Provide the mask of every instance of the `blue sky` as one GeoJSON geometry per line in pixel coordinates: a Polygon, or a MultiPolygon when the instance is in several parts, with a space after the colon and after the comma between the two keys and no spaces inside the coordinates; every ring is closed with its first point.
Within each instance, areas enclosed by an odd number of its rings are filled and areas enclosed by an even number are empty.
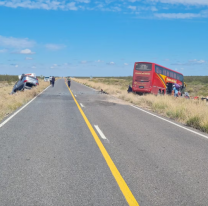
{"type": "Polygon", "coordinates": [[[38,75],[81,76],[123,76],[132,75],[133,67],[135,61],[143,61],[154,62],[178,71],[186,75],[208,75],[208,0],[98,0],[0,0],[0,74],[19,74],[23,73],[34,72],[38,75]]]}

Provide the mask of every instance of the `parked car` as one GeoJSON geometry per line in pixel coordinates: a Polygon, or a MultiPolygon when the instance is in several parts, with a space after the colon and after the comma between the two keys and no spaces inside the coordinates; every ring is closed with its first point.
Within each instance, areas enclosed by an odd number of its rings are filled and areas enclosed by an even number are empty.
{"type": "Polygon", "coordinates": [[[35,86],[39,85],[38,80],[35,74],[33,73],[29,73],[27,74],[23,74],[18,76],[19,80],[14,86],[12,92],[12,94],[19,90],[20,91],[26,89],[30,89],[34,86],[35,86]]]}
{"type": "Polygon", "coordinates": [[[44,81],[46,82],[50,81],[50,77],[44,77],[44,81]]]}

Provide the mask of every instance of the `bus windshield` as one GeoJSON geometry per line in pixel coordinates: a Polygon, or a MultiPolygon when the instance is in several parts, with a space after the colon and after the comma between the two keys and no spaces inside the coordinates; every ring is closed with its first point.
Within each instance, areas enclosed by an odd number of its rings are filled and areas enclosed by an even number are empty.
{"type": "Polygon", "coordinates": [[[152,69],[152,64],[148,63],[138,63],[137,62],[136,67],[135,69],[139,71],[151,71],[152,69]]]}

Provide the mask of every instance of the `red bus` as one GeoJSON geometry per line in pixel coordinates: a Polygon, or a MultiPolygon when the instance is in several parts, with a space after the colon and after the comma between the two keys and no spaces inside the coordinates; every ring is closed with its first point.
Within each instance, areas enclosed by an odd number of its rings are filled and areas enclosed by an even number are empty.
{"type": "Polygon", "coordinates": [[[175,83],[181,85],[179,86],[184,86],[184,81],[183,74],[180,73],[154,63],[146,62],[135,62],[133,74],[132,89],[132,91],[137,93],[141,93],[166,94],[171,94],[172,92],[173,84],[175,83]]]}

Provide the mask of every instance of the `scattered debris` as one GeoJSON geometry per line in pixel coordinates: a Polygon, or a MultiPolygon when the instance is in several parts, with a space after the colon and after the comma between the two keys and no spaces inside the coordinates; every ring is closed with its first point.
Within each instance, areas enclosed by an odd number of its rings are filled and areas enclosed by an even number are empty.
{"type": "Polygon", "coordinates": [[[105,92],[102,88],[100,92],[102,94],[107,94],[109,93],[105,92]]]}

